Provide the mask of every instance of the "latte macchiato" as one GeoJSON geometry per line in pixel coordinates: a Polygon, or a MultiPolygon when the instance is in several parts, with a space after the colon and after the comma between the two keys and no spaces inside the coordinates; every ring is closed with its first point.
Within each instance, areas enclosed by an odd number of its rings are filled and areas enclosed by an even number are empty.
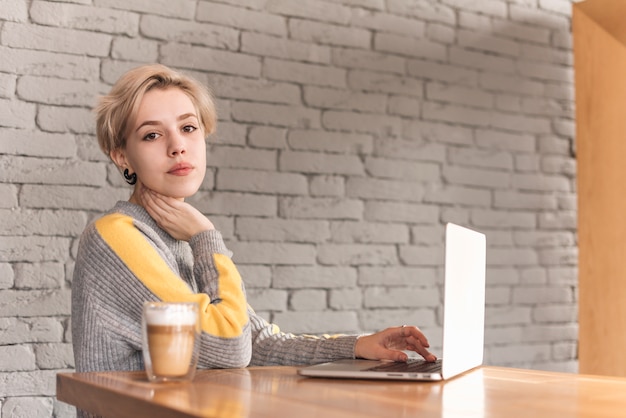
{"type": "Polygon", "coordinates": [[[144,326],[144,360],[149,380],[185,380],[193,376],[196,367],[197,359],[196,341],[198,332],[198,313],[196,304],[180,303],[161,303],[151,302],[145,304],[143,316],[144,326]]]}

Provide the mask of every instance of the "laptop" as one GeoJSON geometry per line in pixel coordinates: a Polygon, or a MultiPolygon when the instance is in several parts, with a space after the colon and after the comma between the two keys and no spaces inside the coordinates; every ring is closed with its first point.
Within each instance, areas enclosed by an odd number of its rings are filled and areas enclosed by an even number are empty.
{"type": "Polygon", "coordinates": [[[353,359],[341,360],[304,367],[298,370],[300,375],[312,377],[408,380],[418,380],[435,381],[449,379],[471,369],[482,365],[484,344],[485,292],[486,258],[486,238],[484,234],[472,230],[449,222],[446,226],[445,241],[445,261],[442,357],[434,363],[411,357],[408,362],[377,361],[353,359]]]}

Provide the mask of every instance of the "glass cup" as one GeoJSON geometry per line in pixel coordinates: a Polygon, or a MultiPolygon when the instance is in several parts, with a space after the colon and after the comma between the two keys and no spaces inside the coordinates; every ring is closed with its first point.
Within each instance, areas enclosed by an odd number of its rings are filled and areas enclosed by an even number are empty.
{"type": "Polygon", "coordinates": [[[142,346],[144,363],[148,379],[154,382],[177,381],[187,381],[193,379],[195,374],[198,360],[200,331],[199,318],[199,306],[195,303],[144,302],[142,320],[143,335],[142,346]]]}

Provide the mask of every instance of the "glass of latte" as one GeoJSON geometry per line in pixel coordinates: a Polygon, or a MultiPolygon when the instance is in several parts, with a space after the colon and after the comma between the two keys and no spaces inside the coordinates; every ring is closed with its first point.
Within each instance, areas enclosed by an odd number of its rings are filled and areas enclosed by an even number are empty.
{"type": "Polygon", "coordinates": [[[148,379],[153,382],[176,381],[184,381],[193,379],[198,361],[200,330],[198,304],[191,303],[145,302],[143,308],[142,324],[143,328],[143,339],[142,343],[144,363],[148,379]]]}

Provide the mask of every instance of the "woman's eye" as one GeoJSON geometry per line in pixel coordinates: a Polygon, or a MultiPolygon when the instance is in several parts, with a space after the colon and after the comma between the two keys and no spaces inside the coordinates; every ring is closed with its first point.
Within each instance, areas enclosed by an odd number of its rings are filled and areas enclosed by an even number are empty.
{"type": "Polygon", "coordinates": [[[194,132],[197,128],[195,126],[191,125],[187,125],[183,127],[183,131],[189,133],[194,132]]]}
{"type": "Polygon", "coordinates": [[[152,132],[150,133],[149,133],[144,136],[144,140],[151,141],[157,139],[159,136],[159,134],[152,132]]]}

